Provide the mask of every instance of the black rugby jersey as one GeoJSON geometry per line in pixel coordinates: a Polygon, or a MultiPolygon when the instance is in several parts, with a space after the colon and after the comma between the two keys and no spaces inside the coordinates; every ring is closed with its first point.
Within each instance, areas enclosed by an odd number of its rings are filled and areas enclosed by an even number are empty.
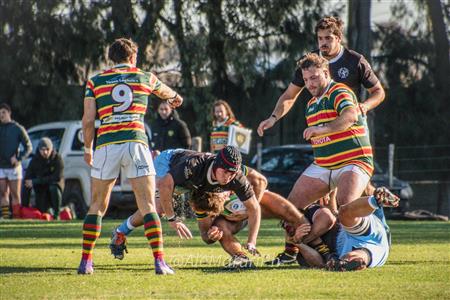
{"type": "Polygon", "coordinates": [[[180,186],[191,190],[195,189],[200,191],[209,192],[214,192],[233,191],[238,196],[241,201],[245,201],[254,196],[254,192],[250,183],[240,169],[232,181],[225,185],[220,185],[216,182],[212,182],[208,179],[208,175],[212,170],[212,166],[216,155],[209,153],[204,153],[188,150],[182,150],[184,151],[175,152],[170,160],[170,168],[169,172],[172,176],[176,186],[180,186]]]}
{"type": "MultiPolygon", "coordinates": [[[[367,90],[368,89],[376,85],[379,80],[373,71],[370,65],[364,57],[364,56],[352,50],[342,47],[341,53],[337,56],[329,61],[329,67],[332,79],[337,82],[343,83],[350,87],[359,99],[362,84],[367,90]]],[[[295,72],[294,78],[291,83],[303,88],[305,86],[301,69],[299,65],[295,72]]],[[[319,50],[314,50],[313,53],[320,54],[319,50]]],[[[299,61],[304,58],[302,57],[299,61]]],[[[310,92],[305,89],[308,93],[310,92]]]]}

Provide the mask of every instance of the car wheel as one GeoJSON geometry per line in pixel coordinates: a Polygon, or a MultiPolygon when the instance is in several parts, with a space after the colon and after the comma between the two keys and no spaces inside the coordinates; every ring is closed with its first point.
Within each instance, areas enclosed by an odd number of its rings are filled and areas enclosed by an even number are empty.
{"type": "Polygon", "coordinates": [[[79,183],[75,182],[71,182],[67,184],[65,190],[64,189],[63,205],[69,206],[74,213],[75,211],[75,218],[80,219],[84,219],[87,213],[88,209],[83,197],[79,183]]]}

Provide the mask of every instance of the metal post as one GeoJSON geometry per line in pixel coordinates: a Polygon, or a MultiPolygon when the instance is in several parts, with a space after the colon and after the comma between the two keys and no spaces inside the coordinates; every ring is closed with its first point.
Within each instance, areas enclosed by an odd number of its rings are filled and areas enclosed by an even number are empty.
{"type": "Polygon", "coordinates": [[[388,153],[388,172],[389,188],[392,188],[393,184],[393,180],[394,164],[394,155],[395,145],[393,144],[389,144],[388,153]]]}
{"type": "Polygon", "coordinates": [[[257,162],[256,167],[257,165],[257,171],[259,172],[261,170],[262,156],[262,144],[263,143],[259,142],[257,144],[257,162]]]}

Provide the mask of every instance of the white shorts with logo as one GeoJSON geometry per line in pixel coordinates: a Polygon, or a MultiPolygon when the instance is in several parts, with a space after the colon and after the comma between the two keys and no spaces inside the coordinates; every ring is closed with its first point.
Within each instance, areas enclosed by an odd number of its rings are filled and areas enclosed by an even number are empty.
{"type": "Polygon", "coordinates": [[[14,180],[21,180],[22,178],[22,167],[20,163],[17,167],[13,168],[0,168],[0,179],[7,179],[11,181],[14,180]]]}
{"type": "Polygon", "coordinates": [[[122,176],[128,178],[132,178],[155,175],[156,173],[154,167],[152,157],[149,148],[145,144],[136,142],[126,142],[126,143],[106,145],[95,151],[93,157],[93,166],[91,169],[91,176],[95,178],[105,180],[117,178],[122,169],[122,176]]]}
{"type": "Polygon", "coordinates": [[[339,181],[340,176],[345,172],[349,172],[350,171],[355,173],[359,175],[359,178],[365,187],[370,180],[370,177],[363,169],[356,165],[348,165],[341,168],[331,170],[317,165],[313,163],[301,174],[310,177],[319,179],[329,185],[331,191],[336,188],[339,181]]]}

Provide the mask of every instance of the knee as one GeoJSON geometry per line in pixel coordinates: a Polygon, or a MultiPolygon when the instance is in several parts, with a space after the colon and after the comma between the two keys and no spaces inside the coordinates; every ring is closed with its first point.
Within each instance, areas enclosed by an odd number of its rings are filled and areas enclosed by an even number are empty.
{"type": "Polygon", "coordinates": [[[338,211],[338,217],[340,221],[341,222],[342,222],[351,218],[351,210],[348,205],[344,205],[340,207],[338,211]]]}

